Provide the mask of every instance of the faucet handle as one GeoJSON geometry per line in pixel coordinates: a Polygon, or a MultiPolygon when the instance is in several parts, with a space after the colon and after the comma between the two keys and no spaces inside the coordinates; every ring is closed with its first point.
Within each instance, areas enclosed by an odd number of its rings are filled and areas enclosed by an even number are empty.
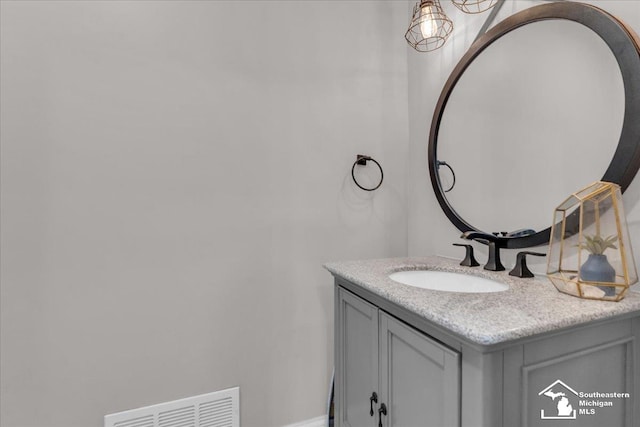
{"type": "Polygon", "coordinates": [[[465,266],[473,267],[481,265],[477,262],[477,261],[474,256],[474,252],[473,247],[472,245],[468,244],[453,243],[454,246],[466,247],[466,252],[465,257],[460,263],[460,265],[465,266]]]}
{"type": "Polygon", "coordinates": [[[509,273],[509,275],[522,278],[530,278],[535,276],[528,268],[526,262],[526,255],[539,256],[545,257],[547,254],[536,252],[525,251],[517,253],[516,263],[515,267],[509,273]]]}

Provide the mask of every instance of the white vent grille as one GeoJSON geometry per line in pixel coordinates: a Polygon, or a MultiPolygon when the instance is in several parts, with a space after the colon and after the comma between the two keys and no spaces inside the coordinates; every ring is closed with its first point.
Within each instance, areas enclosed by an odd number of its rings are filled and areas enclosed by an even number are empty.
{"type": "Polygon", "coordinates": [[[154,427],[154,418],[151,414],[149,416],[133,418],[125,421],[117,422],[112,426],[116,427],[154,427]]]}
{"type": "Polygon", "coordinates": [[[196,420],[195,407],[193,406],[167,411],[160,412],[158,416],[158,423],[159,427],[197,427],[196,420]]]}
{"type": "Polygon", "coordinates": [[[104,427],[239,427],[239,387],[229,389],[141,408],[107,415],[104,420],[104,427]]]}
{"type": "Polygon", "coordinates": [[[234,427],[232,413],[233,401],[231,397],[230,397],[216,401],[204,403],[199,405],[199,419],[200,423],[199,427],[234,427]]]}

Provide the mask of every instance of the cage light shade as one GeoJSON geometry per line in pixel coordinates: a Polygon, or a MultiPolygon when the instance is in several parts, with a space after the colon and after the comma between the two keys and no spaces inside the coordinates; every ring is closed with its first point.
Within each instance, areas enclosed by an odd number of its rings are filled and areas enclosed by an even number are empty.
{"type": "Polygon", "coordinates": [[[629,287],[638,281],[638,277],[622,202],[621,187],[613,183],[598,181],[571,195],[555,209],[549,245],[547,275],[558,291],[581,298],[614,301],[619,301],[624,298],[629,287]]]}
{"type": "Polygon", "coordinates": [[[452,3],[459,9],[466,13],[471,14],[481,13],[491,8],[497,4],[499,0],[452,0],[452,3]]]}
{"type": "Polygon", "coordinates": [[[416,50],[422,52],[427,52],[437,49],[443,45],[453,30],[453,23],[445,14],[438,0],[422,0],[415,5],[412,18],[405,36],[408,43],[416,50]]]}

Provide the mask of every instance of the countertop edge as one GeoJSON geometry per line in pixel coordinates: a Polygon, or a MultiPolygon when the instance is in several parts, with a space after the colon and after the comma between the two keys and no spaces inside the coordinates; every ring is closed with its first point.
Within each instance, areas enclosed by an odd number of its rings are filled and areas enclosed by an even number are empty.
{"type": "MultiPolygon", "coordinates": [[[[633,308],[623,307],[620,303],[601,301],[581,302],[588,301],[562,294],[553,288],[553,299],[558,299],[554,303],[561,304],[563,299],[568,303],[588,305],[592,310],[581,313],[572,312],[567,315],[521,325],[511,329],[505,328],[501,329],[497,328],[493,332],[478,331],[456,324],[455,316],[449,319],[441,313],[412,309],[406,296],[399,297],[392,292],[388,292],[384,287],[388,285],[386,275],[374,287],[366,277],[345,270],[370,266],[377,266],[377,275],[385,275],[392,271],[423,267],[435,263],[441,263],[448,268],[453,268],[453,260],[432,256],[426,257],[396,258],[326,263],[322,266],[338,279],[346,281],[360,289],[389,302],[398,311],[410,313],[450,336],[485,352],[496,350],[501,346],[512,345],[518,342],[534,340],[578,327],[620,320],[637,316],[640,312],[640,294],[634,289],[629,290],[634,300],[633,308]],[[603,310],[594,310],[594,304],[607,304],[602,306],[603,310]]],[[[447,292],[431,291],[427,295],[435,299],[439,294],[441,299],[463,299],[466,297],[447,292]]],[[[545,286],[542,280],[524,282],[524,286],[545,286]]],[[[480,276],[487,276],[492,274],[476,270],[471,273],[480,276]]],[[[375,276],[376,272],[374,267],[366,271],[369,276],[375,276]]],[[[406,286],[399,284],[398,288],[406,286]]],[[[554,287],[549,282],[548,286],[554,287]]],[[[424,295],[420,295],[424,301],[424,295]]]]}

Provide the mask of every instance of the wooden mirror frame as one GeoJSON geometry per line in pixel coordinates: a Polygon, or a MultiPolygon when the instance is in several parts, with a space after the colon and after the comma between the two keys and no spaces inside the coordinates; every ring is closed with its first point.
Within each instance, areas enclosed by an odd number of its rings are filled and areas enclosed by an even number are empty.
{"type": "MultiPolygon", "coordinates": [[[[463,74],[477,56],[497,40],[514,30],[525,25],[544,20],[560,19],[569,20],[586,26],[603,39],[612,52],[620,68],[624,87],[625,107],[621,134],[616,150],[610,163],[601,180],[615,183],[621,186],[622,192],[626,190],[634,178],[640,166],[640,40],[634,31],[617,18],[602,9],[587,4],[572,2],[560,2],[536,6],[517,13],[505,19],[476,40],[458,63],[447,80],[436,105],[430,129],[428,151],[428,162],[431,182],[439,204],[450,221],[462,232],[471,231],[487,232],[476,228],[459,216],[447,200],[438,175],[437,154],[438,135],[441,122],[449,97],[463,74]]],[[[550,227],[531,235],[520,237],[499,237],[500,246],[506,248],[523,248],[542,245],[549,243],[550,227]]],[[[577,221],[575,214],[571,221],[577,221]]]]}

